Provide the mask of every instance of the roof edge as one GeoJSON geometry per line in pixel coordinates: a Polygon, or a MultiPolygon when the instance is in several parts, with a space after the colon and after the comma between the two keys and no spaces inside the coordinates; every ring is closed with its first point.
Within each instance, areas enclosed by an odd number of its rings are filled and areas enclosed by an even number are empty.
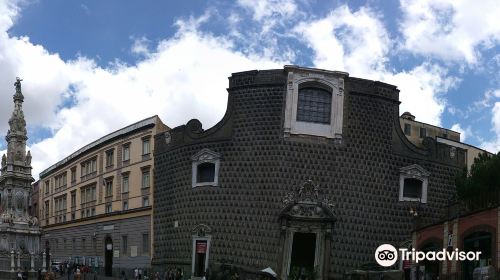
{"type": "Polygon", "coordinates": [[[84,146],[63,159],[52,165],[46,169],[39,173],[39,179],[48,176],[52,171],[74,159],[86,152],[102,144],[107,143],[116,138],[145,127],[150,126],[155,124],[158,119],[161,123],[161,120],[158,115],[152,116],[134,123],[110,133],[84,146]]]}

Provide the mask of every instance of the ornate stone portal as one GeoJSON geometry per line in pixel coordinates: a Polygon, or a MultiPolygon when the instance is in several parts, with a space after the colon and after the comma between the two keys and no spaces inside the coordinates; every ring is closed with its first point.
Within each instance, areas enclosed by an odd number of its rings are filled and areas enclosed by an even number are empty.
{"type": "Polygon", "coordinates": [[[290,274],[299,273],[306,273],[303,271],[293,271],[296,266],[299,270],[302,265],[300,259],[309,259],[312,271],[307,272],[316,274],[313,278],[320,279],[328,279],[328,275],[330,260],[329,260],[333,227],[336,219],[333,211],[334,205],[329,199],[320,195],[318,186],[313,184],[310,179],[295,191],[287,194],[283,200],[283,208],[280,214],[281,230],[281,239],[282,257],[280,261],[281,279],[287,279],[290,274]]]}
{"type": "MultiPolygon", "coordinates": [[[[15,84],[15,93],[13,97],[14,103],[14,110],[9,120],[9,129],[6,136],[7,146],[7,154],[2,156],[0,171],[0,258],[6,257],[10,258],[12,254],[33,258],[33,256],[39,253],[40,247],[40,236],[41,234],[37,218],[29,215],[28,210],[29,202],[31,191],[31,184],[34,180],[32,176],[31,155],[29,151],[26,153],[27,130],[22,107],[24,99],[21,89],[21,79],[17,78],[15,84]]],[[[5,270],[2,266],[0,270],[5,270]]]]}

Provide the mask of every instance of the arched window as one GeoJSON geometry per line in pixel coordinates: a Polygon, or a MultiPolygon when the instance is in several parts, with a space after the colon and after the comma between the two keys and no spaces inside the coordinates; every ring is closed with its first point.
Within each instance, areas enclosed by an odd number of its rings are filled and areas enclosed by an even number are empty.
{"type": "Polygon", "coordinates": [[[330,124],[331,118],[331,110],[332,96],[331,92],[321,88],[315,87],[305,87],[300,89],[299,90],[297,108],[297,121],[306,122],[326,124],[330,124]]]}
{"type": "Polygon", "coordinates": [[[322,137],[334,140],[334,143],[341,143],[342,138],[344,99],[344,79],[348,78],[348,73],[305,68],[294,66],[284,66],[287,73],[286,97],[283,127],[284,137],[286,138],[298,136],[301,137],[305,136],[322,137]]]}

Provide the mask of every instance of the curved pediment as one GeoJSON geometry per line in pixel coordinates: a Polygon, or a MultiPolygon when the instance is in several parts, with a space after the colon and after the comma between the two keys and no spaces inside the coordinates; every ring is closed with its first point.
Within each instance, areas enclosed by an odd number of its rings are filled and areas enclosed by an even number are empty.
{"type": "Polygon", "coordinates": [[[206,235],[207,234],[211,233],[212,230],[211,229],[208,225],[204,224],[198,224],[192,229],[192,233],[197,236],[202,237],[206,235]]]}

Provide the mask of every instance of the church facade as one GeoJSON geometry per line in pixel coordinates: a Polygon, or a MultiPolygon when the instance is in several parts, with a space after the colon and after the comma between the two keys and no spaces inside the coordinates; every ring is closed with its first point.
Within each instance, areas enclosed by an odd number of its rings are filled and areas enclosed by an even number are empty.
{"type": "Polygon", "coordinates": [[[14,269],[22,269],[20,266],[34,269],[34,257],[41,259],[40,253],[40,236],[41,234],[37,218],[31,216],[28,210],[31,191],[31,184],[34,180],[31,174],[31,153],[26,151],[27,131],[22,106],[24,99],[21,89],[21,80],[18,78],[15,84],[16,91],[13,97],[14,103],[14,109],[12,115],[9,120],[9,129],[5,138],[7,143],[7,154],[2,156],[0,171],[0,259],[3,260],[0,270],[5,271],[14,271],[14,269]],[[16,263],[12,259],[15,255],[16,263]]]}
{"type": "Polygon", "coordinates": [[[418,223],[431,223],[442,218],[441,210],[455,194],[454,177],[463,165],[467,151],[426,138],[420,148],[406,139],[399,122],[399,91],[396,86],[374,81],[351,77],[347,73],[285,65],[284,69],[234,73],[229,79],[227,111],[222,120],[212,128],[204,129],[198,119],[155,136],[154,254],[152,264],[155,269],[182,268],[186,276],[198,277],[215,271],[222,266],[231,267],[243,273],[253,273],[269,267],[282,279],[301,273],[308,273],[320,279],[341,279],[347,271],[375,264],[374,251],[380,244],[389,243],[399,247],[411,244],[411,233],[417,222],[408,210],[417,207],[421,218],[418,223]]]}

